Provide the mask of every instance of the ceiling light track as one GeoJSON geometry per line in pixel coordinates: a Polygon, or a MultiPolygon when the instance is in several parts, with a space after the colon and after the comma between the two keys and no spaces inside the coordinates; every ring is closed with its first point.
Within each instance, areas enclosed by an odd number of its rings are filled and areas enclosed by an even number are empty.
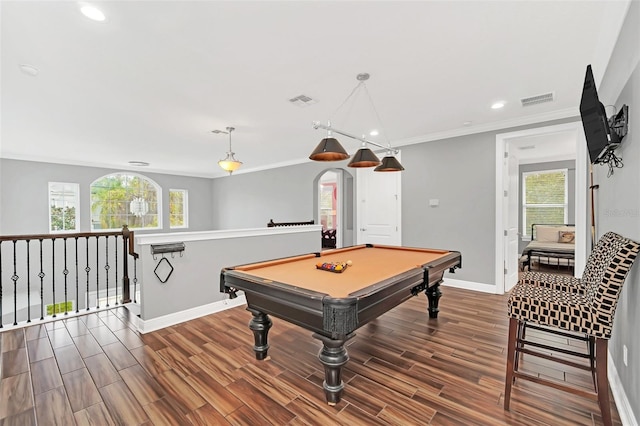
{"type": "Polygon", "coordinates": [[[359,137],[354,135],[335,128],[330,125],[325,125],[317,121],[313,121],[313,128],[317,130],[317,129],[321,129],[333,132],[362,142],[376,146],[380,148],[386,149],[393,152],[394,154],[398,154],[400,150],[393,148],[388,147],[390,146],[385,146],[381,144],[374,142],[363,137],[359,137]]]}

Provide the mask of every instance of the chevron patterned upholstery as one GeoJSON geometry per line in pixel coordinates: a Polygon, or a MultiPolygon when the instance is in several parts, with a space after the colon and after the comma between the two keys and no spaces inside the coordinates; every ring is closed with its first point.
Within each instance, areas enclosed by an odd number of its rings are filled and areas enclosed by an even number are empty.
{"type": "MultiPolygon", "coordinates": [[[[525,345],[537,346],[534,342],[525,339],[525,330],[528,324],[536,324],[561,335],[566,332],[586,335],[590,345],[589,357],[592,365],[580,367],[592,371],[596,390],[590,395],[598,400],[605,425],[612,424],[609,404],[607,370],[607,343],[611,336],[617,303],[625,280],[640,250],[640,244],[613,232],[608,232],[599,241],[589,257],[582,279],[557,275],[531,272],[524,274],[519,282],[512,290],[507,304],[510,320],[504,407],[508,411],[512,384],[518,378],[532,381],[584,396],[584,391],[568,385],[548,380],[519,371],[519,355],[527,354],[570,365],[577,365],[563,359],[525,348],[525,345]]],[[[565,354],[586,357],[578,353],[564,351],[565,354]]],[[[544,347],[549,350],[554,350],[551,346],[544,347]]]]}

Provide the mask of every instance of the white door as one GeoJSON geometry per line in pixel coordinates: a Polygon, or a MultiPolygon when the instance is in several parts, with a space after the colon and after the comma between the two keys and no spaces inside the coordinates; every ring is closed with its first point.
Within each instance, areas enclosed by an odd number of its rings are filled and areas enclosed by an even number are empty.
{"type": "MultiPolygon", "coordinates": [[[[374,172],[372,168],[358,168],[356,173],[357,181],[356,188],[357,210],[357,244],[363,244],[368,243],[401,246],[401,172],[374,172]]],[[[399,154],[395,157],[400,159],[399,154]]]]}
{"type": "Polygon", "coordinates": [[[505,143],[505,164],[507,172],[504,176],[505,199],[503,205],[505,210],[503,215],[505,234],[504,242],[505,256],[504,254],[505,264],[504,291],[509,291],[518,281],[519,252],[518,247],[519,238],[518,223],[518,191],[519,187],[518,164],[518,160],[513,154],[509,152],[509,143],[505,143]]]}

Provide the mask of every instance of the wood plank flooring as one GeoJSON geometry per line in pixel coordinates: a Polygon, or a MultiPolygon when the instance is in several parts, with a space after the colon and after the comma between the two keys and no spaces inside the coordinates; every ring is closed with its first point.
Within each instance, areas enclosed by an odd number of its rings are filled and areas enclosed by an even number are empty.
{"type": "MultiPolygon", "coordinates": [[[[0,333],[0,425],[384,425],[601,425],[598,403],[524,381],[517,382],[512,393],[511,412],[502,410],[507,336],[506,297],[444,287],[439,319],[428,319],[425,295],[414,298],[360,329],[347,347],[350,358],[342,373],[346,385],[342,401],[334,407],[326,405],[322,389],[323,371],[317,356],[320,346],[310,332],[275,318],[270,334],[270,358],[256,362],[252,349],[253,338],[248,326],[251,314],[239,307],[143,335],[136,333],[125,307],[0,333]]],[[[520,366],[536,374],[587,386],[592,382],[589,373],[525,357],[520,366]]],[[[612,401],[614,424],[621,424],[618,413],[612,401]]],[[[559,339],[542,334],[539,339],[559,339]]]]}

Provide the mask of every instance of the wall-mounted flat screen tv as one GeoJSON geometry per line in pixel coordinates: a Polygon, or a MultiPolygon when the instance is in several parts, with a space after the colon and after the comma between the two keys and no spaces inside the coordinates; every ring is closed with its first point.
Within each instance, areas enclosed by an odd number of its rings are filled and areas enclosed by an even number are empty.
{"type": "Polygon", "coordinates": [[[611,131],[603,104],[599,100],[595,82],[592,71],[591,65],[587,65],[586,73],[583,88],[580,106],[580,112],[590,157],[591,163],[598,163],[604,160],[608,152],[616,148],[620,143],[620,139],[616,133],[611,131]]]}

